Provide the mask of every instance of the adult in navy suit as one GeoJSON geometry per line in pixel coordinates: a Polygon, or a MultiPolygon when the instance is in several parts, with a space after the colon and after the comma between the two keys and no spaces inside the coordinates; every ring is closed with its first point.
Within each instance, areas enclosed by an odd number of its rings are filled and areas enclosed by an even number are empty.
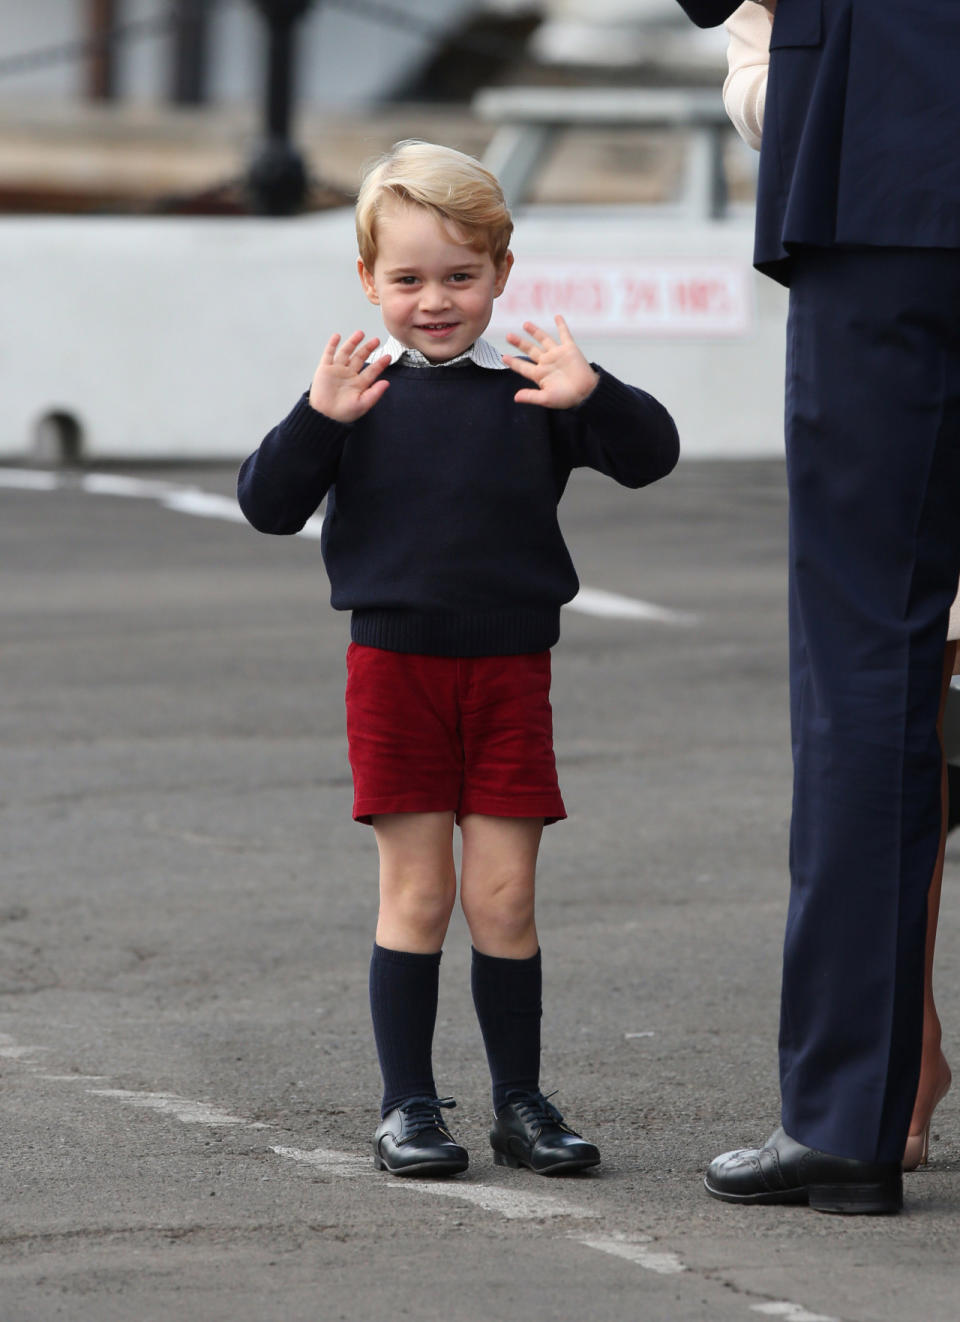
{"type": "MultiPolygon", "coordinates": [[[[960,6],[956,0],[778,0],[774,18],[757,202],[756,265],[790,287],[786,396],[787,471],[790,494],[790,634],[794,793],[791,839],[791,892],[784,948],[780,1044],[782,1125],[762,1147],[723,1154],[707,1170],[707,1191],[732,1202],[804,1202],[824,1212],[893,1212],[902,1206],[902,1155],[919,1074],[926,911],[940,831],[940,756],[936,720],[948,613],[960,568],[960,6]]],[[[737,0],[678,0],[699,26],[719,25],[737,6],[737,0]]]]}

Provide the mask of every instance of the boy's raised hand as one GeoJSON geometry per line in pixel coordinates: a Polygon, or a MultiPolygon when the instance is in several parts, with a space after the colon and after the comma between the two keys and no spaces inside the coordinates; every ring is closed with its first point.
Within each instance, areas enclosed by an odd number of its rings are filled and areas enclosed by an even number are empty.
{"type": "Polygon", "coordinates": [[[530,380],[536,388],[519,390],[514,401],[560,409],[571,408],[582,402],[596,388],[599,378],[576,344],[563,317],[555,316],[558,339],[554,338],[530,321],[522,324],[530,339],[511,332],[505,338],[531,360],[503,354],[503,361],[514,371],[530,380]]]}
{"type": "Polygon", "coordinates": [[[340,334],[334,334],[328,342],[315,373],[309,394],[310,407],[340,423],[352,423],[369,411],[388,389],[389,382],[378,379],[390,362],[389,355],[383,355],[368,366],[366,361],[381,342],[377,337],[364,341],[364,333],[358,330],[342,343],[340,334]]]}

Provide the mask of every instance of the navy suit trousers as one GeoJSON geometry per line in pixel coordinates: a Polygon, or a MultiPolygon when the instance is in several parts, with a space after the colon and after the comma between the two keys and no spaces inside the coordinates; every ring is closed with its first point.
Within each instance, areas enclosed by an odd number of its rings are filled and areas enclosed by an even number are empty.
{"type": "Polygon", "coordinates": [[[785,940],[780,1050],[784,1129],[797,1140],[832,1153],[864,1159],[898,1160],[907,1132],[919,1071],[927,895],[939,842],[941,757],[936,724],[947,616],[960,574],[960,252],[950,250],[801,248],[796,255],[789,299],[786,429],[790,514],[791,705],[795,783],[791,839],[791,893],[785,940]]]}

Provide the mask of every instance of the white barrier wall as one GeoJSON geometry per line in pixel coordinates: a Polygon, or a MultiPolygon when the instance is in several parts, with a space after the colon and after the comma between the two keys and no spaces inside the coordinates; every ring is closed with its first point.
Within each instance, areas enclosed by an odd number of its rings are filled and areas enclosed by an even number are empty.
{"type": "MultiPolygon", "coordinates": [[[[88,459],[237,459],[248,453],[307,385],[329,333],[380,329],[376,312],[362,297],[355,271],[356,249],[351,213],[339,211],[295,219],[0,218],[0,459],[28,459],[76,424],[81,456],[88,459]]],[[[564,312],[587,355],[661,398],[676,416],[686,456],[776,455],[782,452],[782,398],[785,292],[750,269],[751,225],[748,218],[700,226],[598,210],[564,212],[533,208],[519,217],[514,249],[517,262],[489,336],[506,348],[501,331],[529,315],[548,323],[550,309],[564,312]]]]}

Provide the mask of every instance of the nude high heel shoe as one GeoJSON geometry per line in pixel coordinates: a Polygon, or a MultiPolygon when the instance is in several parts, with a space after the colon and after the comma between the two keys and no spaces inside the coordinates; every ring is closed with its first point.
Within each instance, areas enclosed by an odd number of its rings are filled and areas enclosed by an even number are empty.
{"type": "Polygon", "coordinates": [[[941,1057],[941,1069],[931,1111],[926,1123],[919,1132],[909,1134],[906,1141],[903,1159],[903,1171],[911,1171],[928,1164],[930,1128],[936,1107],[950,1089],[952,1079],[950,1070],[945,1060],[941,1057]]]}

